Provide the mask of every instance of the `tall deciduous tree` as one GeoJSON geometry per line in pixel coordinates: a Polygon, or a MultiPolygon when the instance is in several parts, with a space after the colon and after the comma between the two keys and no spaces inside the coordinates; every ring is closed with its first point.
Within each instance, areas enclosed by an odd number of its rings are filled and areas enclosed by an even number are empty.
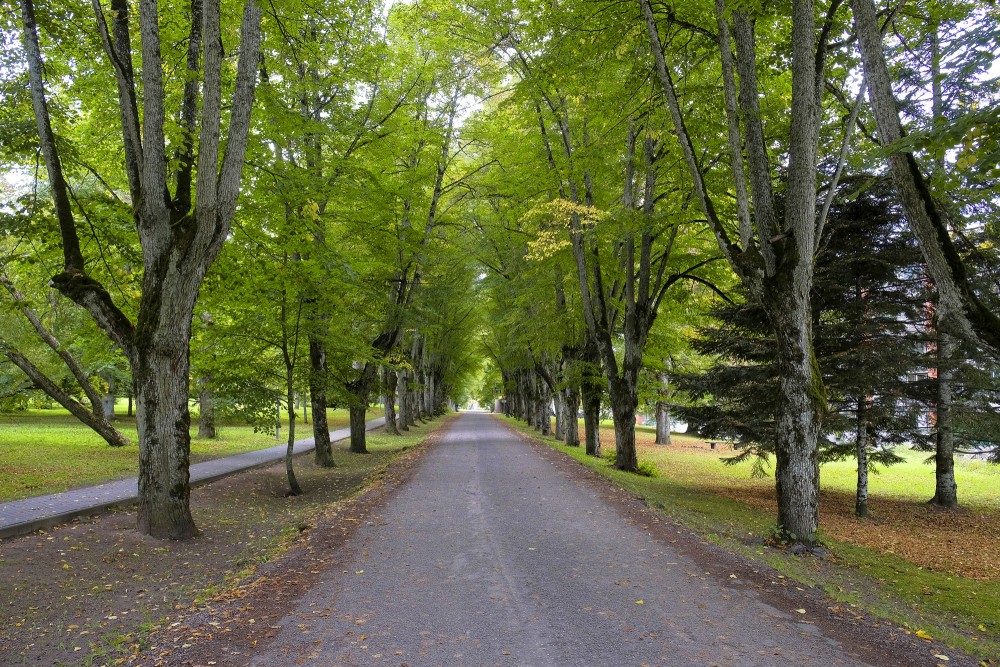
{"type": "MultiPolygon", "coordinates": [[[[824,221],[824,214],[817,215],[817,156],[820,137],[824,67],[831,34],[838,23],[839,0],[830,3],[821,30],[817,24],[817,5],[810,0],[793,0],[787,21],[775,26],[776,17],[763,12],[756,16],[743,6],[730,12],[723,0],[715,1],[715,30],[701,29],[698,34],[710,36],[717,44],[721,66],[731,179],[727,185],[736,196],[736,236],[706,177],[712,166],[703,161],[688,126],[690,119],[681,103],[657,18],[651,0],[638,0],[647,30],[655,69],[692,184],[695,197],[723,253],[753,299],[763,306],[774,330],[780,382],[779,397],[776,485],[779,529],[791,540],[814,543],[818,526],[819,474],[817,443],[826,406],[825,390],[813,351],[810,291],[813,282],[814,260],[824,221]],[[778,132],[766,125],[761,105],[787,93],[790,86],[789,124],[778,132]],[[775,205],[776,161],[769,153],[768,132],[781,137],[783,169],[788,170],[782,211],[775,205]],[[761,76],[757,51],[788,60],[791,80],[761,76]],[[758,18],[773,30],[790,29],[790,42],[758,37],[758,18]]],[[[667,16],[666,31],[692,29],[667,16]]]]}
{"type": "Polygon", "coordinates": [[[142,257],[142,291],[137,316],[133,322],[119,306],[104,286],[88,274],[80,240],[79,225],[65,177],[58,140],[50,119],[44,68],[33,0],[21,0],[22,41],[28,65],[33,110],[61,235],[64,269],[52,278],[52,285],[86,310],[128,358],[135,384],[140,451],[138,529],[155,537],[181,539],[197,534],[189,505],[189,352],[192,315],[202,281],[227,236],[237,205],[256,83],[262,10],[251,0],[244,5],[235,78],[227,99],[221,3],[217,0],[193,0],[182,19],[187,28],[184,51],[172,54],[173,45],[161,38],[161,9],[156,0],[141,0],[136,22],[128,2],[113,0],[107,12],[99,0],[93,0],[93,21],[104,48],[104,59],[95,63],[116,84],[126,180],[142,257]],[[164,71],[164,51],[186,63],[182,93],[174,95],[164,71]],[[138,25],[140,54],[133,54],[133,31],[138,25]],[[223,142],[223,106],[230,108],[223,142]],[[177,126],[167,119],[181,118],[177,126]],[[134,61],[141,55],[141,69],[134,61]]]}

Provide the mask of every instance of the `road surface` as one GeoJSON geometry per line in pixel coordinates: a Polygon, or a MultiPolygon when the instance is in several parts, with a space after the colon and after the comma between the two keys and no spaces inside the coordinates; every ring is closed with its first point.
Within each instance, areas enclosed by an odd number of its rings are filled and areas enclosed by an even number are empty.
{"type": "MultiPolygon", "coordinates": [[[[762,592],[744,582],[742,573],[719,575],[670,545],[671,530],[650,532],[597,482],[580,480],[584,470],[528,443],[488,414],[462,414],[443,438],[428,451],[411,479],[354,536],[342,564],[297,602],[297,610],[280,621],[274,640],[261,647],[250,663],[253,667],[388,665],[395,667],[443,666],[688,665],[814,665],[821,666],[915,664],[823,619],[825,610],[806,595],[801,602],[762,592]]],[[[929,649],[920,664],[936,664],[929,649]]]]}

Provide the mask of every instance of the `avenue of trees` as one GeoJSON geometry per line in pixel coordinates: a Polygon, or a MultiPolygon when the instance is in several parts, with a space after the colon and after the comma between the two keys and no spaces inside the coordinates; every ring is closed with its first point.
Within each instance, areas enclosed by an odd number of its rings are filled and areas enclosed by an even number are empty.
{"type": "Polygon", "coordinates": [[[549,433],[554,410],[556,436],[627,471],[639,470],[634,427],[639,412],[656,414],[658,443],[668,444],[670,417],[679,415],[704,435],[737,442],[741,457],[773,457],[780,532],[791,542],[816,540],[821,460],[858,457],[858,515],[867,513],[867,471],[894,461],[892,446],[912,443],[935,452],[934,503],[955,506],[954,455],[972,449],[1000,459],[992,425],[1000,331],[996,251],[1000,139],[996,5],[966,0],[874,4],[873,0],[770,3],[480,0],[456,5],[433,0],[393,4],[291,0],[282,3],[151,0],[21,0],[0,17],[0,158],[5,182],[0,209],[0,401],[11,405],[42,391],[115,446],[128,445],[106,413],[108,395],[134,396],[139,438],[140,532],[181,539],[197,533],[189,508],[190,403],[199,402],[203,436],[212,437],[212,416],[233,415],[264,427],[286,412],[290,491],[300,493],[290,459],[303,407],[311,413],[318,465],[332,466],[326,408],[350,409],[352,452],[365,453],[365,409],[381,397],[391,433],[463,399],[473,378],[482,378],[478,398],[549,433]],[[600,442],[599,421],[605,409],[614,421],[615,443],[600,442]]]}

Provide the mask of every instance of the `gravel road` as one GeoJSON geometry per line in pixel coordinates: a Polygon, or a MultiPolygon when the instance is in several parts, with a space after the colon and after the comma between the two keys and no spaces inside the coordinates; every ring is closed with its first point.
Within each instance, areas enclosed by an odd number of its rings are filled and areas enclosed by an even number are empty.
{"type": "Polygon", "coordinates": [[[920,661],[886,652],[864,636],[855,637],[824,618],[813,594],[799,601],[762,592],[744,581],[744,573],[720,574],[669,544],[670,530],[652,530],[598,484],[579,480],[582,469],[528,443],[488,414],[467,413],[456,420],[448,433],[426,455],[410,481],[356,532],[342,566],[329,573],[299,601],[297,610],[282,620],[276,636],[250,663],[253,667],[386,665],[399,666],[700,665],[935,665],[929,649],[920,661]]]}

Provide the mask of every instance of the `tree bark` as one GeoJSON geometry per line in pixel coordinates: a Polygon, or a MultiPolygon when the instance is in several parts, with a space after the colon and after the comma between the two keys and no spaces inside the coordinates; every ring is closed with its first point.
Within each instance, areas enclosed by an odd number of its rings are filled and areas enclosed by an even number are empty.
{"type": "Polygon", "coordinates": [[[103,417],[103,412],[94,412],[75,399],[38,369],[32,362],[22,355],[6,346],[0,340],[0,353],[22,370],[33,383],[82,422],[97,433],[112,447],[121,447],[131,444],[110,422],[103,417]]]}
{"type": "Polygon", "coordinates": [[[601,389],[593,383],[585,382],[582,388],[585,438],[585,450],[587,455],[598,457],[602,456],[600,432],[601,389]]]}
{"type": "Polygon", "coordinates": [[[869,512],[868,505],[868,422],[866,414],[866,407],[867,398],[859,395],[856,413],[856,443],[857,477],[855,513],[858,518],[866,518],[869,512]]]}
{"type": "Polygon", "coordinates": [[[396,372],[388,367],[383,367],[382,373],[384,409],[385,417],[385,427],[387,432],[393,435],[400,435],[395,407],[397,378],[396,372]]]}
{"type": "MultiPolygon", "coordinates": [[[[190,488],[189,484],[190,418],[188,396],[190,321],[189,316],[184,326],[165,331],[160,330],[150,337],[148,344],[138,346],[133,371],[136,389],[136,420],[139,437],[138,516],[138,531],[155,537],[173,539],[185,539],[198,534],[189,506],[190,488]]],[[[177,311],[192,313],[197,290],[187,294],[177,294],[160,294],[161,302],[177,307],[175,302],[187,296],[190,304],[181,304],[177,311]]],[[[155,290],[149,286],[143,292],[143,300],[153,298],[155,290]]],[[[139,331],[143,330],[143,308],[140,307],[139,331]]],[[[147,274],[144,283],[152,278],[147,274]]]]}
{"type": "Polygon", "coordinates": [[[295,434],[295,428],[296,416],[294,406],[294,399],[293,366],[288,366],[286,379],[287,387],[287,409],[289,420],[285,460],[286,475],[289,486],[289,496],[297,496],[302,494],[302,490],[295,476],[293,462],[295,434]]]}
{"type": "Polygon", "coordinates": [[[954,433],[951,414],[953,399],[952,395],[954,371],[955,340],[939,330],[937,344],[937,398],[935,408],[936,423],[935,460],[935,494],[929,502],[940,507],[951,508],[958,508],[957,487],[954,471],[954,433]]]}
{"type": "Polygon", "coordinates": [[[352,453],[368,453],[366,445],[366,418],[367,402],[363,403],[352,403],[349,408],[350,420],[350,442],[349,451],[352,453]]]}
{"type": "Polygon", "coordinates": [[[565,395],[563,408],[564,414],[564,444],[569,447],[580,447],[578,414],[580,402],[580,391],[578,387],[570,385],[565,391],[565,395]]]}
{"type": "Polygon", "coordinates": [[[327,412],[327,383],[328,373],[325,349],[323,342],[318,335],[309,334],[310,362],[309,391],[313,414],[314,460],[317,466],[327,468],[335,467],[333,456],[327,412]]]}
{"type": "Polygon", "coordinates": [[[103,395],[101,403],[103,416],[106,421],[112,422],[116,420],[116,399],[114,382],[114,378],[110,371],[104,374],[104,379],[107,385],[107,389],[103,395]]]}
{"type": "Polygon", "coordinates": [[[554,436],[556,440],[564,441],[566,432],[566,406],[565,391],[558,390],[553,393],[553,399],[555,403],[555,429],[554,436]]]}
{"type": "Polygon", "coordinates": [[[815,543],[818,524],[819,483],[818,439],[825,402],[825,391],[812,347],[811,316],[808,290],[784,290],[769,314],[776,337],[776,353],[781,398],[777,418],[776,459],[776,487],[778,502],[778,522],[780,529],[791,542],[815,543]]]}
{"type": "Polygon", "coordinates": [[[434,401],[435,393],[435,383],[433,374],[429,369],[425,374],[425,397],[426,415],[428,420],[432,420],[436,412],[436,406],[434,401]]]}
{"type": "Polygon", "coordinates": [[[615,429],[616,445],[615,467],[621,470],[634,471],[638,468],[637,454],[635,444],[635,423],[637,402],[637,395],[626,387],[619,387],[614,390],[609,389],[609,397],[615,429]]]}
{"type": "Polygon", "coordinates": [[[552,422],[550,414],[550,397],[543,380],[536,380],[538,388],[538,417],[540,424],[540,431],[543,436],[547,436],[551,435],[552,422]]]}
{"type": "Polygon", "coordinates": [[[411,416],[411,410],[409,402],[409,393],[407,387],[407,382],[408,374],[404,369],[400,369],[397,373],[397,391],[399,406],[399,415],[398,422],[400,431],[408,431],[412,421],[411,416]]]}
{"type": "Polygon", "coordinates": [[[667,445],[671,445],[671,429],[669,405],[666,400],[667,393],[669,386],[669,375],[665,372],[660,372],[659,377],[661,387],[659,393],[659,399],[656,404],[656,433],[655,444],[667,445]]]}
{"type": "Polygon", "coordinates": [[[215,418],[215,397],[214,393],[210,387],[211,377],[206,375],[200,379],[201,389],[199,393],[199,422],[198,439],[212,439],[217,438],[215,418]]]}
{"type": "Polygon", "coordinates": [[[938,294],[937,313],[940,330],[972,342],[986,344],[994,355],[1000,354],[1000,317],[979,299],[970,283],[965,265],[952,240],[945,214],[934,199],[913,153],[896,147],[904,135],[884,53],[874,0],[852,0],[851,4],[871,105],[874,111],[879,142],[886,148],[888,164],[908,222],[917,239],[938,294]]]}

